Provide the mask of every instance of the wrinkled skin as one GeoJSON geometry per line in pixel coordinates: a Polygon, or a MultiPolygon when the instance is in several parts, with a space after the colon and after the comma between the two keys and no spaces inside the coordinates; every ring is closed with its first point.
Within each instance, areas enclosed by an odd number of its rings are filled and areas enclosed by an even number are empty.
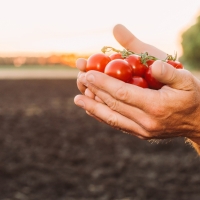
{"type": "MultiPolygon", "coordinates": [[[[153,90],[146,88],[142,88],[120,81],[100,72],[94,71],[85,72],[87,60],[81,58],[77,60],[77,67],[80,71],[77,80],[77,85],[82,94],[75,97],[74,101],[76,105],[81,107],[86,110],[86,113],[100,121],[104,122],[113,127],[122,131],[136,136],[142,139],[160,139],[178,137],[184,137],[188,138],[195,143],[196,150],[200,144],[200,81],[188,71],[184,69],[176,69],[172,66],[159,60],[154,62],[152,66],[152,76],[166,85],[158,90],[153,90]]],[[[146,52],[160,59],[166,58],[166,53],[137,39],[131,32],[122,25],[118,24],[113,28],[113,34],[117,41],[125,48],[137,53],[146,52]]]]}

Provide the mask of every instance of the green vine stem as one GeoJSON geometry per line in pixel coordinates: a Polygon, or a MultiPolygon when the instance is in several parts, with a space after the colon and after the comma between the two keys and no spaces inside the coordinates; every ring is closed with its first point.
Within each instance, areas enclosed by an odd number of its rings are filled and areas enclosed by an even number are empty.
{"type": "MultiPolygon", "coordinates": [[[[129,56],[130,55],[135,54],[137,54],[132,51],[126,50],[127,49],[122,50],[122,51],[109,46],[105,46],[100,50],[104,53],[113,51],[114,52],[120,53],[124,59],[125,58],[129,56]]],[[[137,55],[139,55],[138,53],[137,55]]]]}
{"type": "Polygon", "coordinates": [[[165,60],[171,60],[175,61],[177,58],[177,52],[175,52],[175,56],[174,57],[171,55],[167,54],[167,56],[165,60]]]}

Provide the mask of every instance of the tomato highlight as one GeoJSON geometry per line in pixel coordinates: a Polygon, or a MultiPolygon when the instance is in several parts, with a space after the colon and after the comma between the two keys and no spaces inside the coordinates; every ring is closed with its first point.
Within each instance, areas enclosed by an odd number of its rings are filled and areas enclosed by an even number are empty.
{"type": "Polygon", "coordinates": [[[92,70],[101,71],[99,72],[104,72],[104,70],[107,64],[111,61],[110,57],[105,54],[101,53],[96,53],[98,54],[94,54],[89,57],[87,61],[86,70],[86,72],[92,70]]]}
{"type": "Polygon", "coordinates": [[[133,73],[133,71],[131,65],[129,65],[129,63],[124,60],[120,59],[117,59],[110,61],[105,68],[104,73],[108,75],[123,81],[125,82],[129,82],[131,80],[133,73]]]}

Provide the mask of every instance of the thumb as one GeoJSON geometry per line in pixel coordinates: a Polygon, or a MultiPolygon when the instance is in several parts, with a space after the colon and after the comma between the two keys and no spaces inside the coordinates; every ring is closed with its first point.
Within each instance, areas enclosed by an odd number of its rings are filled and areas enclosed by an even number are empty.
{"type": "Polygon", "coordinates": [[[188,90],[192,89],[192,84],[190,84],[194,81],[193,76],[190,72],[184,69],[177,69],[175,68],[171,65],[167,63],[160,60],[156,60],[152,65],[152,76],[157,80],[160,82],[165,84],[173,88],[183,90],[188,90]]]}

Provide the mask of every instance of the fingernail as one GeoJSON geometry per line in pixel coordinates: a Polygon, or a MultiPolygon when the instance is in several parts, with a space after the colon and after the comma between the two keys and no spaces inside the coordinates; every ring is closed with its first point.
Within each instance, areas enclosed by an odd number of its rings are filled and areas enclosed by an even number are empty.
{"type": "Polygon", "coordinates": [[[93,83],[95,80],[94,76],[91,74],[90,74],[86,76],[87,81],[91,83],[93,83]]]}
{"type": "Polygon", "coordinates": [[[162,64],[161,71],[161,75],[164,75],[166,70],[166,68],[164,62],[162,64]]]}
{"type": "Polygon", "coordinates": [[[85,107],[85,103],[81,100],[77,100],[79,101],[75,102],[77,106],[84,108],[85,107]]]}

